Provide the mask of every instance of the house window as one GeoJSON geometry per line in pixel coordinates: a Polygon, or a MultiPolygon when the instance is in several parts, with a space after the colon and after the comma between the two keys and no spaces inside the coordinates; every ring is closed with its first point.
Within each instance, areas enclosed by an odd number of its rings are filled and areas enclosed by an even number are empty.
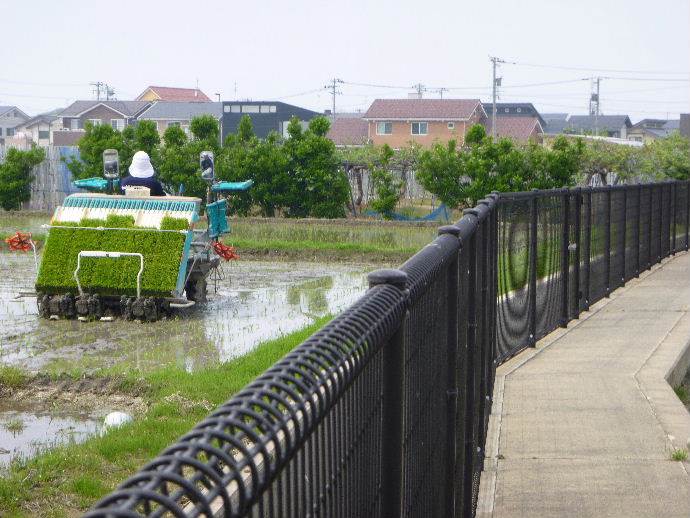
{"type": "Polygon", "coordinates": [[[455,123],[453,122],[449,122],[448,121],[447,126],[449,130],[454,130],[455,128],[455,123]]]}
{"type": "Polygon", "coordinates": [[[123,130],[125,126],[125,122],[124,119],[111,119],[111,124],[113,128],[119,131],[123,130]]]}
{"type": "Polygon", "coordinates": [[[182,124],[178,121],[169,121],[167,125],[167,127],[171,127],[175,126],[180,127],[181,125],[182,124]]]}
{"type": "Polygon", "coordinates": [[[392,122],[378,122],[377,125],[377,129],[376,131],[378,135],[388,135],[392,134],[392,122]]]}
{"type": "Polygon", "coordinates": [[[50,131],[46,130],[39,130],[38,133],[38,138],[41,139],[49,139],[50,135],[50,131]]]}
{"type": "Polygon", "coordinates": [[[411,123],[411,134],[414,135],[427,135],[428,133],[428,123],[426,122],[415,122],[411,123]]]}
{"type": "Polygon", "coordinates": [[[276,106],[272,105],[262,105],[260,108],[260,112],[263,113],[275,113],[276,111],[276,106]]]}
{"type": "Polygon", "coordinates": [[[234,113],[240,113],[241,111],[241,105],[232,105],[231,108],[231,112],[234,113]]]}
{"type": "Polygon", "coordinates": [[[6,136],[10,137],[14,136],[15,132],[15,129],[13,128],[7,128],[6,131],[6,136]]]}
{"type": "Polygon", "coordinates": [[[71,130],[75,130],[79,129],[79,120],[77,119],[70,119],[70,123],[69,127],[71,130]]]}
{"type": "Polygon", "coordinates": [[[519,113],[521,113],[522,110],[519,106],[517,109],[516,107],[516,112],[519,113]]]}
{"type": "Polygon", "coordinates": [[[92,125],[97,126],[101,125],[101,119],[88,119],[88,123],[89,121],[92,125]]]}
{"type": "Polygon", "coordinates": [[[504,112],[507,113],[509,113],[509,108],[504,108],[504,112]]]}
{"type": "Polygon", "coordinates": [[[242,113],[259,113],[260,109],[259,105],[243,105],[242,108],[242,113]]]}

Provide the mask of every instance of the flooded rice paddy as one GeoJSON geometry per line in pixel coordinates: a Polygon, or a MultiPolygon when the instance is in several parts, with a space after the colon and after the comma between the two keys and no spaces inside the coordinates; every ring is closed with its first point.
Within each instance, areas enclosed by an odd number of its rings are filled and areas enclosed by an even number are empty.
{"type": "Polygon", "coordinates": [[[328,314],[337,314],[357,299],[366,290],[366,273],[371,267],[359,265],[282,262],[240,261],[224,264],[216,286],[209,282],[209,302],[181,312],[174,318],[153,323],[143,323],[123,321],[85,323],[73,320],[49,321],[38,318],[35,296],[25,295],[33,290],[34,267],[31,255],[2,253],[0,259],[0,363],[14,365],[27,370],[54,373],[80,371],[135,369],[144,371],[172,364],[187,370],[193,370],[245,354],[259,343],[297,330],[328,314]]]}
{"type": "MultiPolygon", "coordinates": [[[[166,366],[176,366],[191,372],[245,354],[260,343],[300,329],[326,315],[338,313],[355,301],[366,289],[366,273],[375,267],[360,265],[287,262],[241,261],[224,264],[217,283],[209,282],[209,302],[186,310],[173,318],[152,323],[122,321],[85,323],[72,320],[51,321],[38,318],[35,296],[31,296],[36,273],[31,254],[2,252],[0,258],[0,365],[12,365],[28,371],[58,375],[62,373],[106,371],[109,375],[134,370],[142,372],[166,366]]],[[[0,467],[19,457],[27,457],[56,444],[81,440],[100,430],[105,413],[115,410],[128,410],[124,405],[116,404],[96,409],[86,407],[53,405],[0,398],[0,467]]]]}

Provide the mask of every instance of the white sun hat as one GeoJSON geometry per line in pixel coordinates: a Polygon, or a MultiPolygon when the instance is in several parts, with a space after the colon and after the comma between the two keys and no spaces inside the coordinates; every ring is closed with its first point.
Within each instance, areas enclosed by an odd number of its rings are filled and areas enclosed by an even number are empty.
{"type": "Polygon", "coordinates": [[[133,156],[131,165],[129,167],[129,172],[132,177],[139,178],[150,178],[154,176],[154,171],[150,161],[149,155],[143,151],[137,151],[133,156]]]}

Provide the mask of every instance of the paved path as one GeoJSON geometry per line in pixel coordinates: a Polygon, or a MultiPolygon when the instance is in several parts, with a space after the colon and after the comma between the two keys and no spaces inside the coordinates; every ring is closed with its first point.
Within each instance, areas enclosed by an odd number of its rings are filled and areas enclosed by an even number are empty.
{"type": "Polygon", "coordinates": [[[480,517],[680,517],[690,517],[690,463],[669,460],[673,449],[686,448],[690,433],[690,416],[664,378],[671,376],[673,384],[688,364],[690,333],[690,255],[683,252],[613,293],[610,299],[599,302],[566,330],[557,331],[532,348],[499,367],[478,511],[480,517]]]}

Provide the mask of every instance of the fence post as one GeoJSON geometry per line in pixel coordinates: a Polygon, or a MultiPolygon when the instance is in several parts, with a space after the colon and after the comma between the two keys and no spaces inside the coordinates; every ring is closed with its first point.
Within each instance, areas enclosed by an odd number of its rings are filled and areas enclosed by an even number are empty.
{"type": "Polygon", "coordinates": [[[654,209],[653,203],[654,197],[654,188],[651,184],[648,185],[649,195],[649,203],[648,232],[648,250],[647,265],[647,269],[651,269],[652,261],[652,217],[654,209]]]}
{"type": "Polygon", "coordinates": [[[690,181],[686,181],[686,222],[685,243],[686,241],[685,249],[687,252],[690,248],[690,181]]]}
{"type": "MultiPolygon", "coordinates": [[[[460,247],[454,261],[449,265],[447,275],[447,354],[447,392],[446,453],[446,475],[445,479],[446,487],[444,506],[445,510],[444,515],[450,517],[455,516],[456,501],[455,488],[456,462],[457,455],[456,448],[456,431],[458,388],[457,356],[458,352],[458,297],[459,279],[458,270],[460,266],[459,254],[460,247]]],[[[459,239],[460,229],[452,224],[438,228],[438,235],[450,234],[459,239]]]]}
{"type": "Polygon", "coordinates": [[[581,250],[581,221],[582,199],[582,189],[578,187],[573,190],[575,197],[575,215],[574,228],[575,238],[574,261],[574,286],[571,288],[575,290],[574,313],[573,318],[579,318],[582,293],[580,286],[580,272],[581,250]]]}
{"type": "Polygon", "coordinates": [[[636,252],[635,273],[635,277],[639,277],[640,269],[641,238],[640,240],[641,232],[642,216],[641,212],[642,208],[641,202],[642,192],[642,186],[639,182],[637,185],[637,223],[635,227],[635,245],[636,252]]]}
{"type": "Polygon", "coordinates": [[[622,232],[622,267],[621,286],[625,285],[626,277],[626,259],[627,237],[627,220],[628,216],[627,211],[628,186],[622,186],[623,203],[622,210],[623,214],[622,221],[623,219],[622,232]]]}
{"type": "Polygon", "coordinates": [[[584,301],[583,310],[588,311],[590,305],[591,259],[592,231],[591,225],[592,205],[592,187],[588,186],[586,189],[587,197],[587,210],[585,213],[585,241],[587,248],[585,256],[585,268],[587,279],[584,288],[584,301]]]}
{"type": "Polygon", "coordinates": [[[568,288],[569,280],[569,214],[570,210],[569,203],[569,189],[565,188],[562,200],[562,215],[561,252],[561,283],[562,297],[561,312],[560,327],[566,328],[569,320],[568,288]]]}
{"type": "Polygon", "coordinates": [[[672,212],[670,224],[671,234],[671,245],[672,247],[671,254],[675,256],[676,250],[676,229],[677,195],[677,184],[675,181],[671,184],[672,194],[672,212]]]}
{"type": "Polygon", "coordinates": [[[609,298],[611,289],[610,288],[611,260],[611,204],[612,188],[609,184],[606,188],[606,209],[605,246],[605,273],[606,277],[605,288],[605,297],[609,298]]]}
{"type": "Polygon", "coordinates": [[[536,344],[536,325],[537,319],[536,310],[537,288],[537,248],[538,216],[538,199],[534,188],[530,205],[530,231],[529,254],[529,277],[528,300],[529,334],[529,346],[533,348],[536,344]]]}
{"type": "Polygon", "coordinates": [[[663,204],[664,184],[658,184],[657,189],[659,192],[659,204],[658,208],[659,216],[658,244],[658,253],[656,262],[660,262],[663,255],[663,215],[664,213],[663,208],[663,204]]]}
{"type": "MultiPolygon", "coordinates": [[[[383,359],[382,394],[383,398],[382,417],[382,429],[385,433],[385,438],[382,442],[381,475],[381,502],[382,516],[386,518],[396,518],[402,515],[403,457],[403,416],[405,329],[409,311],[406,312],[399,327],[383,350],[383,359]]],[[[407,274],[401,270],[389,269],[382,269],[369,273],[368,278],[370,288],[380,285],[390,285],[396,287],[407,296],[407,274]]]]}

